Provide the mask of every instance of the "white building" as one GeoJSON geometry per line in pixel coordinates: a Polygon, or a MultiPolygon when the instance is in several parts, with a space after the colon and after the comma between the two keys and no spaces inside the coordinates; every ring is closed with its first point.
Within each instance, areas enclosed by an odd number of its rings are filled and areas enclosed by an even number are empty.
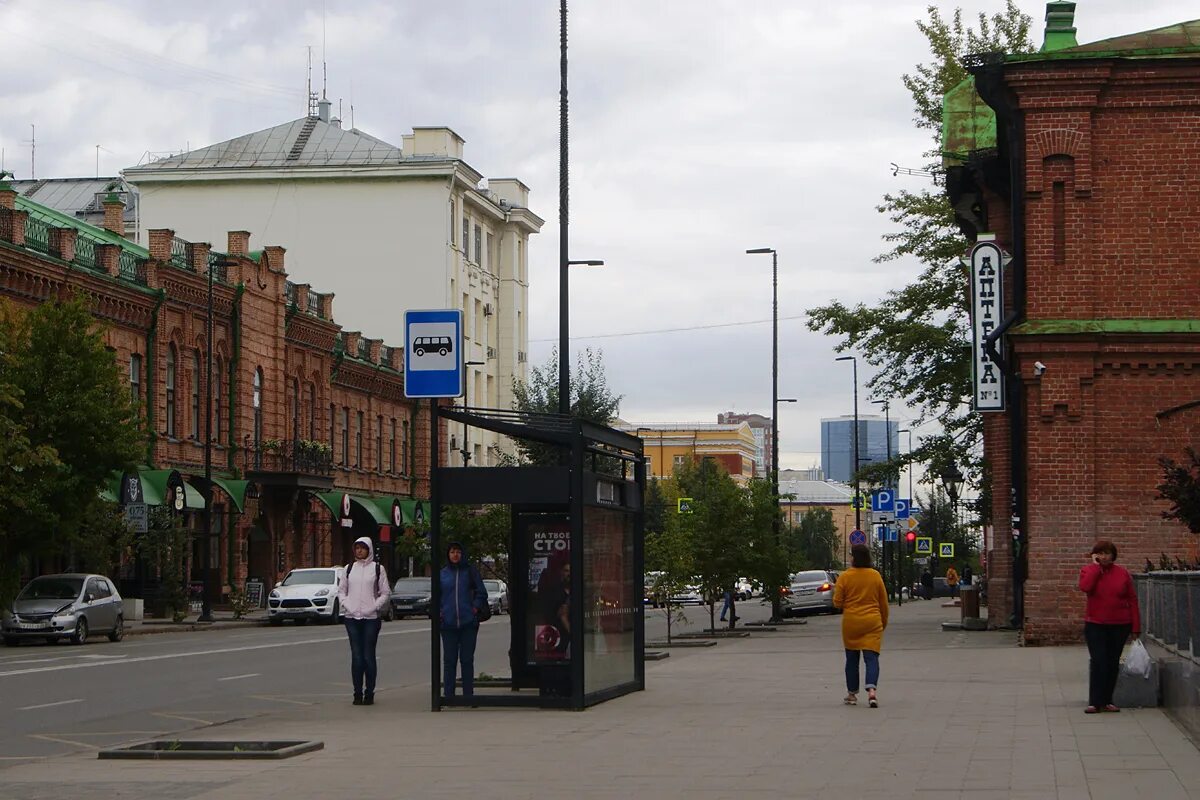
{"type": "MultiPolygon", "coordinates": [[[[228,230],[250,230],[258,243],[285,246],[290,279],[337,295],[338,317],[362,326],[364,334],[396,346],[403,345],[403,312],[408,309],[460,308],[464,313],[465,361],[480,363],[467,367],[467,405],[511,409],[513,379],[527,379],[528,237],[540,231],[543,220],[527,208],[529,188],[514,178],[485,179],[462,159],[464,140],[448,128],[416,127],[399,148],[354,129],[344,129],[323,100],[316,115],[125,170],[124,178],[140,190],[139,242],[154,228],[171,228],[184,240],[214,243],[219,250],[228,230]]],[[[494,434],[478,431],[469,445],[472,465],[495,465],[501,441],[494,434]]]]}

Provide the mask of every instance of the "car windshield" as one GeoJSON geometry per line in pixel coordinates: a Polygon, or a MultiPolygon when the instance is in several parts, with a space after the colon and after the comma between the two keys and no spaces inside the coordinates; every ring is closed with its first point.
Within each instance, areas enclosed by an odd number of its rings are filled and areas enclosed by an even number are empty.
{"type": "Polygon", "coordinates": [[[498,581],[486,580],[482,583],[484,583],[485,589],[490,593],[498,593],[501,591],[500,582],[498,581]]]}
{"type": "Polygon", "coordinates": [[[424,578],[400,578],[395,582],[393,590],[399,592],[410,591],[431,591],[432,583],[431,578],[426,577],[424,578]]]}
{"type": "Polygon", "coordinates": [[[22,590],[17,599],[22,600],[53,599],[67,600],[76,598],[82,590],[83,582],[82,578],[47,577],[34,579],[22,590]]]}
{"type": "Polygon", "coordinates": [[[804,571],[796,574],[793,578],[793,583],[805,583],[824,582],[828,580],[828,574],[824,571],[804,571]]]}
{"type": "Polygon", "coordinates": [[[335,570],[329,569],[323,569],[319,570],[297,570],[290,573],[283,581],[281,585],[288,586],[318,584],[334,584],[336,580],[336,575],[335,570]]]}

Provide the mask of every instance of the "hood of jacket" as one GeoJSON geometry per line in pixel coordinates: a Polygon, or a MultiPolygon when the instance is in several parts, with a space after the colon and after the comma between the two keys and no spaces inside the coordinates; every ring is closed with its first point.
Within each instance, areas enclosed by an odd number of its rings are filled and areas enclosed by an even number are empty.
{"type": "Polygon", "coordinates": [[[360,561],[368,562],[373,561],[374,553],[373,543],[371,538],[367,536],[362,536],[355,540],[354,545],[356,546],[362,544],[366,546],[368,553],[365,559],[357,559],[360,561]]]}
{"type": "Polygon", "coordinates": [[[466,568],[469,564],[468,552],[463,544],[458,541],[452,541],[447,544],[445,554],[445,566],[452,569],[461,569],[466,568]],[[462,551],[462,556],[457,565],[451,562],[449,558],[449,554],[450,550],[456,547],[462,551]]]}

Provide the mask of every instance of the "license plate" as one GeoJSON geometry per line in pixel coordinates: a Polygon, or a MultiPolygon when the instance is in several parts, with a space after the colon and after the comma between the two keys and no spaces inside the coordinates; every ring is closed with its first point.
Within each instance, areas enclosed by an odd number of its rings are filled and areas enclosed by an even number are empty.
{"type": "Polygon", "coordinates": [[[44,623],[21,622],[17,624],[19,628],[25,630],[48,630],[51,625],[44,623]]]}

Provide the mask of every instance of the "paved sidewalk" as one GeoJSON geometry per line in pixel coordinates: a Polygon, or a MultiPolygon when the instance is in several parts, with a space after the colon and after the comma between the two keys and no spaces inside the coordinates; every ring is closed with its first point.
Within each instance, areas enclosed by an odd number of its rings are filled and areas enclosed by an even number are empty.
{"type": "Polygon", "coordinates": [[[151,634],[201,631],[262,626],[267,624],[267,613],[265,609],[256,609],[240,619],[235,619],[232,612],[216,611],[212,613],[213,623],[198,623],[196,614],[191,614],[178,624],[166,618],[145,618],[141,620],[126,620],[124,631],[126,636],[151,634]]]}
{"type": "Polygon", "coordinates": [[[1156,709],[1084,716],[1087,653],[1080,647],[1019,649],[1011,632],[942,632],[938,623],[956,613],[931,602],[915,602],[894,610],[882,657],[881,709],[844,706],[839,617],[827,617],[699,650],[674,650],[668,660],[647,664],[648,690],[579,713],[520,709],[460,709],[429,713],[427,684],[388,687],[385,669],[375,707],[352,707],[346,699],[296,697],[297,706],[274,716],[195,731],[183,738],[320,738],[324,751],[277,763],[116,762],[80,755],[16,766],[0,772],[0,798],[7,800],[76,796],[183,798],[387,798],[672,798],[704,800],[756,798],[933,798],[1200,798],[1200,752],[1156,709]]]}

